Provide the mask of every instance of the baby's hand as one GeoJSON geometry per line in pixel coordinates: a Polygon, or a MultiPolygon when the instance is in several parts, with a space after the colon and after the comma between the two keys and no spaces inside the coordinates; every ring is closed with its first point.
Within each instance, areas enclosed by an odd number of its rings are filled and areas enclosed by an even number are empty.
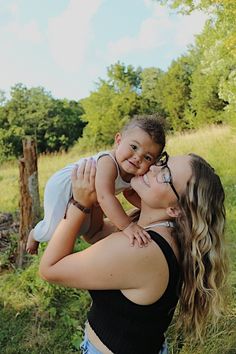
{"type": "Polygon", "coordinates": [[[149,234],[140,226],[135,223],[131,222],[123,231],[130,241],[130,245],[133,246],[134,244],[134,240],[136,239],[138,243],[139,247],[147,246],[149,241],[151,241],[152,240],[149,234]]]}

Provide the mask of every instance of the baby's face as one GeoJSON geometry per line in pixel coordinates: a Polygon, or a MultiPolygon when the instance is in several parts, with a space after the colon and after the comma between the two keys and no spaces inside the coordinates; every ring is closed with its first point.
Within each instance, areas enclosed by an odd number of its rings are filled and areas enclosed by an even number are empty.
{"type": "Polygon", "coordinates": [[[122,171],[129,174],[135,175],[142,175],[146,173],[151,165],[154,164],[161,151],[160,145],[156,144],[149,135],[145,131],[138,127],[129,130],[122,134],[118,133],[115,138],[116,146],[116,158],[119,165],[122,171]]]}

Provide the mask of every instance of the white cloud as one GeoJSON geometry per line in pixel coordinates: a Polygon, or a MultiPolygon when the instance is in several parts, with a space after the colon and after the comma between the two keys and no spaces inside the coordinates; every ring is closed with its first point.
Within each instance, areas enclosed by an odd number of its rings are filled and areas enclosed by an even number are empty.
{"type": "Polygon", "coordinates": [[[103,0],[70,0],[69,4],[65,11],[60,15],[49,20],[48,37],[49,35],[49,45],[54,62],[61,68],[66,71],[75,72],[81,70],[85,61],[88,47],[93,34],[92,29],[92,20],[95,14],[98,10],[103,0]]]}
{"type": "Polygon", "coordinates": [[[194,11],[191,15],[187,16],[183,16],[179,15],[177,24],[175,25],[176,29],[175,34],[176,44],[181,47],[186,46],[189,44],[194,42],[194,37],[195,35],[200,33],[204,26],[204,24],[207,19],[207,15],[202,12],[198,11],[194,11]]]}
{"type": "Polygon", "coordinates": [[[19,12],[19,4],[17,2],[13,2],[9,4],[8,5],[8,11],[13,15],[17,15],[19,12]]]}
{"type": "Polygon", "coordinates": [[[38,23],[35,19],[28,20],[27,22],[23,22],[21,16],[21,12],[23,13],[20,8],[21,5],[19,0],[11,1],[8,2],[0,0],[0,24],[1,22],[0,30],[0,34],[1,40],[0,44],[2,48],[5,42],[11,42],[13,48],[23,41],[23,42],[27,42],[31,44],[34,43],[36,44],[42,41],[42,35],[39,28],[38,23]]]}
{"type": "MultiPolygon", "coordinates": [[[[136,37],[127,36],[122,38],[115,42],[108,42],[108,61],[115,61],[119,59],[123,56],[129,53],[142,50],[148,50],[158,48],[164,44],[162,32],[170,29],[171,23],[168,17],[168,13],[166,9],[158,5],[154,5],[155,12],[152,16],[146,19],[141,23],[139,32],[136,37]]],[[[150,6],[149,1],[145,0],[145,4],[147,1],[147,5],[150,6]]]]}
{"type": "Polygon", "coordinates": [[[152,15],[141,23],[139,31],[135,37],[127,36],[119,39],[115,42],[109,42],[107,48],[107,61],[115,61],[123,59],[123,57],[129,54],[145,50],[147,51],[159,48],[165,45],[169,45],[171,47],[177,47],[185,50],[187,45],[194,42],[194,35],[200,33],[203,28],[207,16],[199,11],[195,11],[189,16],[178,14],[173,15],[167,7],[164,7],[150,0],[144,0],[144,4],[152,11],[152,15]]]}
{"type": "Polygon", "coordinates": [[[10,22],[5,26],[3,30],[8,33],[13,35],[16,39],[33,43],[39,43],[42,39],[42,35],[35,20],[31,20],[29,23],[21,24],[17,22],[10,22]]]}
{"type": "Polygon", "coordinates": [[[19,0],[12,1],[8,0],[9,1],[4,0],[0,0],[0,17],[5,18],[10,15],[17,15],[19,13],[19,9],[18,2],[19,0]]]}
{"type": "MultiPolygon", "coordinates": [[[[88,91],[94,89],[94,82],[98,82],[98,77],[104,77],[106,73],[106,66],[116,59],[143,66],[154,65],[165,66],[179,55],[186,49],[186,45],[193,41],[193,33],[199,33],[203,25],[205,14],[194,14],[188,17],[180,15],[176,16],[170,15],[168,7],[162,7],[153,0],[143,0],[146,6],[145,13],[149,13],[140,23],[136,34],[133,25],[133,16],[138,17],[134,12],[130,13],[130,31],[127,27],[126,35],[107,44],[107,36],[103,37],[103,32],[109,31],[109,38],[113,38],[113,31],[117,35],[119,29],[112,25],[112,16],[117,15],[110,5],[106,8],[105,4],[109,0],[65,0],[67,8],[58,15],[58,8],[47,6],[50,2],[44,1],[45,10],[37,14],[32,9],[27,1],[17,0],[0,0],[0,67],[2,67],[0,89],[7,90],[17,82],[22,82],[28,86],[36,86],[41,85],[50,90],[58,97],[85,97],[88,91]],[[105,28],[106,18],[102,17],[107,15],[111,17],[110,27],[105,28]],[[93,25],[101,26],[96,34],[93,25]],[[99,15],[95,23],[94,19],[101,6],[99,15]],[[53,17],[49,17],[55,9],[53,17]],[[45,21],[48,21],[48,26],[45,26],[45,21]],[[105,52],[103,46],[107,46],[105,52]]],[[[126,0],[120,3],[121,14],[124,8],[126,0]]]]}

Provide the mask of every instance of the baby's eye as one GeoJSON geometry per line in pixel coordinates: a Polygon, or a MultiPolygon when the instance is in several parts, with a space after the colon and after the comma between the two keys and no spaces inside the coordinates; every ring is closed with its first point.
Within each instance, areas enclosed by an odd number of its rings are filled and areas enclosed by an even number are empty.
{"type": "Polygon", "coordinates": [[[152,162],[153,160],[153,158],[151,156],[147,155],[145,157],[144,155],[144,159],[149,162],[152,162]]]}
{"type": "Polygon", "coordinates": [[[130,146],[132,149],[132,150],[136,151],[137,150],[137,146],[133,144],[130,144],[130,146]]]}

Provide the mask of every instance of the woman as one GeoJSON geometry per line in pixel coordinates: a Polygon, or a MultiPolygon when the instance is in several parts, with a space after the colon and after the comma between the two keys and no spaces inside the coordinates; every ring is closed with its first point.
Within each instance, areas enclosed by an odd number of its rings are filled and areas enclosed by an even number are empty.
{"type": "Polygon", "coordinates": [[[206,320],[217,316],[222,308],[223,300],[222,290],[226,279],[226,262],[223,236],[225,219],[224,202],[224,192],[219,178],[211,167],[201,158],[193,154],[168,158],[166,152],[156,166],[151,166],[149,172],[140,177],[134,177],[130,183],[141,199],[141,208],[138,224],[147,229],[152,239],[147,247],[141,247],[136,243],[133,248],[129,246],[129,241],[123,232],[116,232],[106,237],[113,227],[107,223],[102,232],[97,236],[96,241],[100,240],[85,250],[72,254],[77,233],[95,198],[94,182],[95,170],[94,164],[90,161],[73,171],[72,178],[73,194],[75,202],[69,205],[66,219],[62,220],[48,245],[40,263],[40,274],[47,281],[67,286],[90,290],[93,301],[86,326],[86,337],[82,347],[84,353],[154,354],[167,352],[164,346],[164,334],[172,319],[176,305],[179,299],[180,314],[179,319],[183,328],[190,329],[200,337],[206,320]]]}

